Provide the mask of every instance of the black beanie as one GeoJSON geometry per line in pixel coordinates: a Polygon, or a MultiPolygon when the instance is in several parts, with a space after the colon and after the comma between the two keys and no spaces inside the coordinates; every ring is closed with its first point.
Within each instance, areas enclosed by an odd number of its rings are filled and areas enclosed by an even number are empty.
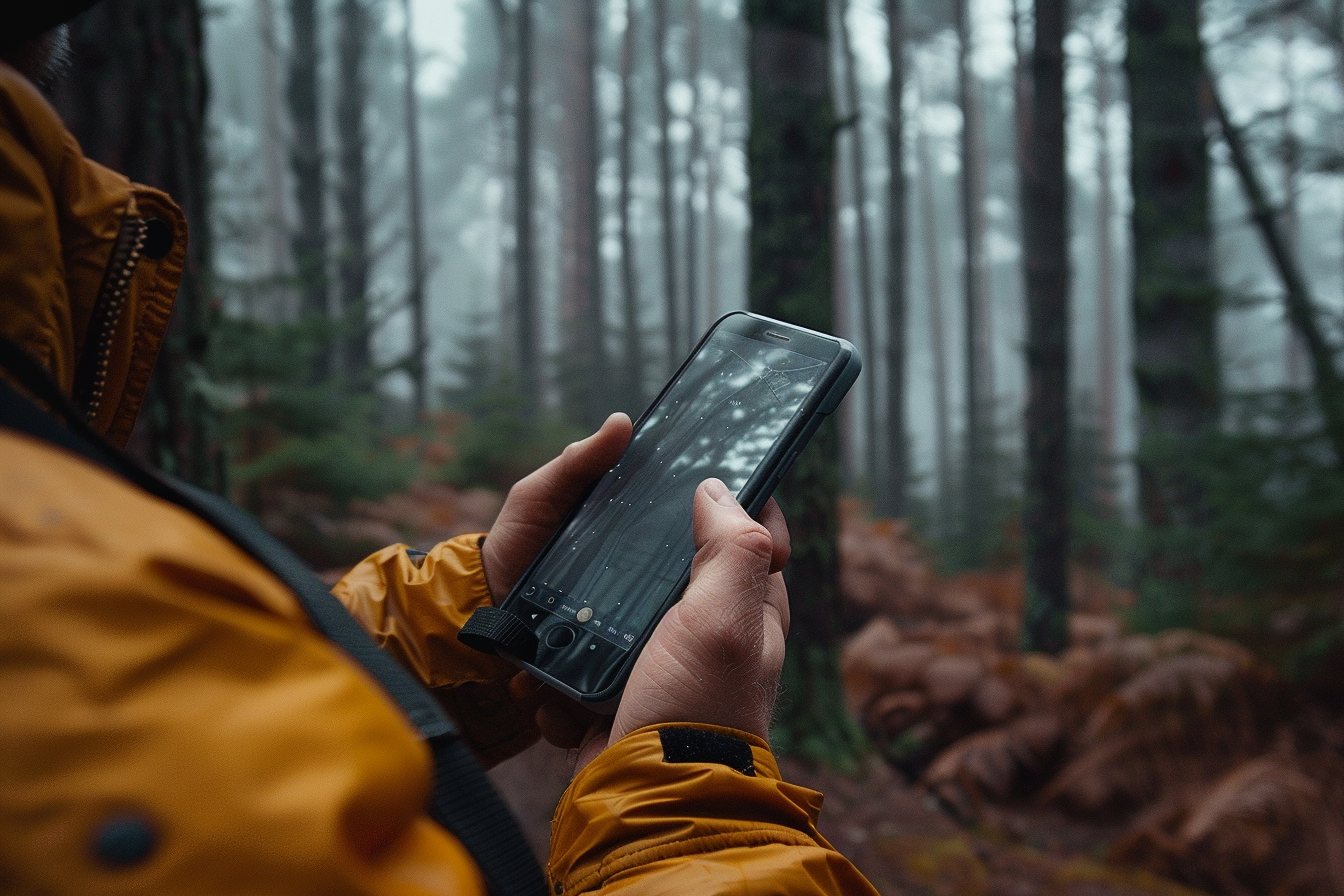
{"type": "Polygon", "coordinates": [[[96,4],[100,0],[0,0],[0,51],[11,50],[63,23],[96,4]]]}

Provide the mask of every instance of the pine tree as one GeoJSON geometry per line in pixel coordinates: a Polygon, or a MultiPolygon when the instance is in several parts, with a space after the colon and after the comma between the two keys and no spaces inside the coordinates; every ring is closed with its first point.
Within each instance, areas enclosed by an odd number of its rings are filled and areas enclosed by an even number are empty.
{"type": "Polygon", "coordinates": [[[1150,577],[1142,594],[1159,621],[1179,621],[1184,609],[1174,599],[1198,576],[1197,559],[1178,536],[1201,527],[1208,513],[1205,498],[1192,468],[1219,423],[1221,383],[1216,337],[1219,291],[1212,272],[1213,246],[1209,199],[1210,178],[1202,90],[1204,71],[1198,0],[1129,0],[1126,10],[1127,50],[1125,65],[1129,84],[1132,141],[1134,374],[1139,405],[1139,449],[1136,457],[1142,514],[1153,544],[1145,567],[1150,577]]]}
{"type": "MultiPolygon", "coordinates": [[[[286,92],[290,124],[290,164],[295,195],[295,219],[291,242],[295,273],[299,281],[301,314],[313,321],[324,321],[329,317],[327,263],[328,259],[323,139],[320,118],[318,8],[316,0],[289,0],[291,42],[286,92]]],[[[325,381],[334,373],[331,352],[321,350],[316,358],[312,377],[315,382],[325,381]]]]}
{"type": "Polygon", "coordinates": [[[627,411],[636,415],[643,409],[646,399],[644,388],[645,364],[641,323],[639,288],[631,216],[631,190],[633,174],[632,153],[634,122],[634,105],[632,91],[636,28],[634,0],[625,0],[625,26],[621,46],[620,74],[621,96],[618,159],[620,184],[619,201],[619,226],[621,249],[621,273],[624,327],[623,334],[623,386],[627,411]]]}
{"type": "Polygon", "coordinates": [[[676,218],[674,209],[673,180],[670,129],[670,113],[667,96],[668,84],[667,52],[668,48],[668,0],[652,0],[654,28],[655,99],[659,129],[658,159],[660,194],[661,239],[665,326],[667,337],[666,367],[669,373],[675,370],[685,353],[681,299],[677,286],[676,218]]]}
{"type": "Polygon", "coordinates": [[[372,387],[368,285],[370,269],[367,144],[366,112],[368,101],[368,89],[365,69],[371,21],[365,0],[342,0],[339,9],[338,64],[335,118],[338,149],[338,173],[336,187],[336,204],[340,214],[340,244],[337,253],[342,369],[347,381],[358,390],[366,391],[372,387]]]}
{"type": "Polygon", "coordinates": [[[906,82],[904,0],[887,0],[889,79],[887,101],[888,137],[887,265],[886,294],[887,322],[885,440],[883,483],[878,492],[877,510],[885,516],[898,517],[908,514],[907,490],[910,464],[905,409],[906,393],[908,186],[905,168],[905,121],[903,105],[906,82]]]}
{"type": "Polygon", "coordinates": [[[1064,36],[1065,0],[1035,0],[1035,39],[1032,54],[1031,127],[1022,157],[1023,228],[1028,326],[1027,353],[1029,387],[1025,423],[1027,445],[1023,527],[1025,540],[1026,600],[1023,630],[1024,648],[1057,654],[1067,645],[1069,532],[1069,293],[1065,153],[1064,36]]]}
{"type": "Polygon", "coordinates": [[[980,84],[971,64],[972,37],[968,0],[953,0],[958,40],[958,93],[962,111],[961,154],[962,219],[965,254],[963,275],[964,293],[965,437],[962,461],[963,559],[973,564],[983,561],[991,542],[993,496],[997,489],[994,467],[995,450],[992,405],[995,396],[991,307],[988,296],[985,211],[986,187],[984,119],[980,84]]]}
{"type": "MultiPolygon", "coordinates": [[[[829,101],[826,0],[800,0],[788,4],[749,0],[745,12],[750,31],[751,130],[748,145],[752,226],[750,241],[750,301],[752,310],[821,331],[831,329],[831,300],[830,202],[833,118],[829,101]]],[[[776,748],[837,765],[852,763],[860,748],[860,738],[844,707],[838,669],[839,609],[836,512],[839,454],[836,430],[830,423],[822,428],[781,488],[779,498],[794,531],[793,558],[787,572],[793,615],[783,681],[785,701],[774,735],[776,748]]]]}
{"type": "Polygon", "coordinates": [[[403,20],[402,48],[404,59],[404,103],[407,173],[409,255],[408,274],[409,285],[407,299],[412,315],[412,342],[409,368],[413,382],[413,405],[418,419],[425,414],[428,404],[427,392],[429,373],[427,360],[430,355],[429,338],[426,325],[425,288],[428,273],[425,262],[422,175],[420,152],[416,49],[413,40],[411,0],[402,0],[403,20]]]}
{"type": "Polygon", "coordinates": [[[519,387],[526,415],[535,418],[541,399],[541,343],[539,335],[539,312],[535,276],[534,240],[533,175],[535,148],[532,122],[533,0],[519,0],[515,14],[517,65],[514,118],[515,126],[515,178],[516,285],[515,306],[516,324],[515,363],[519,373],[519,387]]]}

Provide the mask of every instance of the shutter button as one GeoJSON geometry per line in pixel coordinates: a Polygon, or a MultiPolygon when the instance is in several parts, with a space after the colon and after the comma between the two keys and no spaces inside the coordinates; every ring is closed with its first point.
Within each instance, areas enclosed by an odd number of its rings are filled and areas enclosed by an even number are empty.
{"type": "Polygon", "coordinates": [[[104,821],[95,832],[92,844],[94,856],[102,863],[112,868],[127,868],[141,863],[151,856],[157,845],[158,835],[153,823],[142,815],[124,814],[110,817],[104,821]]]}

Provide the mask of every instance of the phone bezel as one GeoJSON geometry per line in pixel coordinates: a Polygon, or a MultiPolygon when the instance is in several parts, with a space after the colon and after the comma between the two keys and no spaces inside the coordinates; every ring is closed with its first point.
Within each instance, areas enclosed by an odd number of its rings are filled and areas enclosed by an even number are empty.
{"type": "MultiPolygon", "coordinates": [[[[500,652],[507,658],[569,696],[599,711],[614,711],[629,672],[662,617],[683,592],[689,580],[690,560],[677,583],[662,594],[658,610],[630,646],[623,649],[594,632],[574,625],[570,619],[538,605],[522,593],[526,588],[558,537],[592,492],[591,487],[570,511],[500,606],[518,616],[537,636],[536,654],[529,660],[500,652]],[[574,634],[566,644],[554,644],[553,633],[566,630],[574,634]]],[[[857,377],[860,364],[852,345],[845,340],[747,312],[732,312],[720,318],[705,334],[633,425],[635,433],[654,414],[710,339],[724,331],[768,345],[784,348],[828,363],[826,371],[737,496],[750,515],[758,514],[789,467],[826,416],[832,412],[857,377]]]]}

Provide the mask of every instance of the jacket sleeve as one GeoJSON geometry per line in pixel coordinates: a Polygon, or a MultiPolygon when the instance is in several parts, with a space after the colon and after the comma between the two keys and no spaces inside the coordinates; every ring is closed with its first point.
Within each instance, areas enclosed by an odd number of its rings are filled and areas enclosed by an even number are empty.
{"type": "Polygon", "coordinates": [[[822,837],[815,826],[823,798],[819,793],[784,782],[767,744],[751,734],[712,726],[662,725],[637,730],[607,749],[576,777],[558,806],[553,823],[548,875],[553,894],[576,894],[738,894],[750,896],[824,894],[877,894],[861,874],[822,837]]]}
{"type": "Polygon", "coordinates": [[[508,694],[507,683],[519,670],[506,660],[480,653],[457,641],[457,633],[475,608],[492,603],[482,564],[480,546],[485,536],[477,534],[460,536],[441,543],[418,561],[411,558],[404,545],[393,545],[370,556],[349,572],[332,590],[379,645],[430,688],[461,729],[466,740],[483,762],[491,766],[534,743],[539,735],[531,716],[520,711],[508,694]]]}

